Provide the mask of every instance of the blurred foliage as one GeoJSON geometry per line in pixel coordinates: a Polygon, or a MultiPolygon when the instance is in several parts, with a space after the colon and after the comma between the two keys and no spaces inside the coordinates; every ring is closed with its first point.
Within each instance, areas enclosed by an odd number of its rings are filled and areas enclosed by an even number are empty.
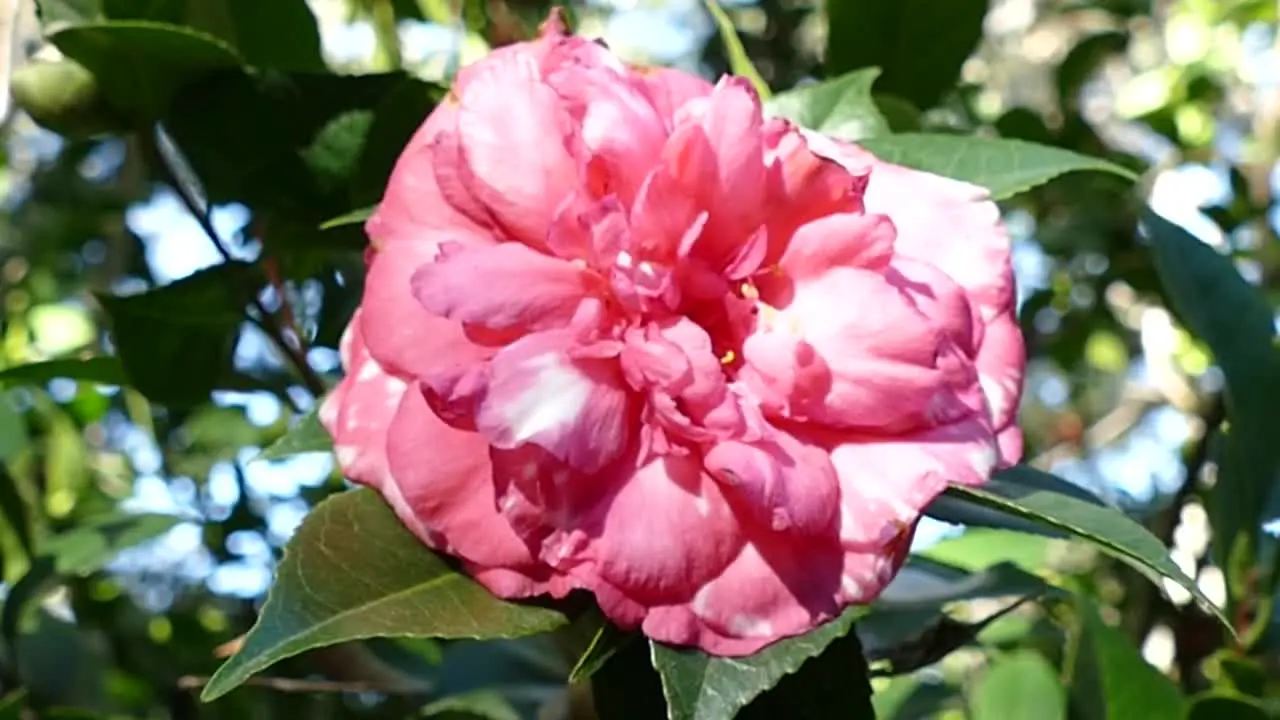
{"type": "MultiPolygon", "coordinates": [[[[642,646],[611,635],[589,614],[552,634],[483,643],[462,639],[348,641],[286,658],[211,703],[198,694],[262,611],[268,576],[306,511],[345,486],[323,453],[290,454],[324,447],[288,428],[317,428],[308,412],[336,378],[339,333],[361,293],[361,227],[353,223],[321,224],[376,203],[395,157],[459,65],[531,34],[548,10],[541,0],[40,0],[20,3],[10,42],[15,104],[5,122],[0,220],[0,718],[649,718],[643,695],[695,672],[714,680],[714,666],[675,652],[655,658],[656,676],[642,646]],[[566,683],[570,675],[614,679],[629,696],[566,683]]],[[[1280,549],[1262,526],[1280,517],[1280,362],[1272,335],[1280,301],[1280,35],[1275,0],[759,0],[726,6],[736,43],[721,43],[703,5],[591,4],[570,7],[582,32],[614,34],[628,18],[672,17],[669,24],[694,42],[682,53],[658,52],[657,40],[612,43],[637,61],[679,64],[713,77],[748,60],[776,93],[772,107],[853,139],[893,131],[1022,140],[1130,170],[1158,210],[1192,220],[1197,237],[1158,216],[1145,214],[1123,174],[1069,173],[1043,184],[1013,180],[1002,196],[1023,278],[1021,317],[1032,362],[1022,417],[1029,466],[1061,474],[1123,510],[1174,551],[1168,563],[1196,583],[1155,585],[1094,545],[977,528],[928,548],[912,560],[897,587],[858,622],[856,636],[808,638],[804,658],[827,649],[816,672],[853,673],[868,661],[878,718],[974,718],[977,720],[1280,717],[1280,549]],[[1222,187],[1157,204],[1162,189],[1188,176],[1222,187]],[[1236,638],[1192,602],[1192,589],[1224,608],[1236,638]]],[[[850,709],[802,708],[793,699],[811,695],[794,666],[762,659],[756,686],[735,685],[727,695],[692,686],[676,717],[716,717],[758,700],[747,711],[763,717],[842,717],[850,709]]],[[[985,504],[951,496],[934,514],[979,525],[985,504]]],[[[867,141],[907,163],[919,144],[894,147],[894,135],[867,141]]],[[[447,577],[451,568],[421,566],[422,578],[447,577]]]]}

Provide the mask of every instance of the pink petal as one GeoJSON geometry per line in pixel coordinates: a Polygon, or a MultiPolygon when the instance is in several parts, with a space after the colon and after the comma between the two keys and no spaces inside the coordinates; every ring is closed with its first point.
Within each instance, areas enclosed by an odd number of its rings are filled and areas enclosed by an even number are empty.
{"type": "Polygon", "coordinates": [[[479,236],[484,234],[483,224],[478,224],[472,219],[474,215],[460,211],[448,201],[437,183],[437,157],[434,147],[456,127],[457,112],[456,103],[447,99],[440,103],[410,140],[398,159],[388,182],[384,196],[365,226],[366,233],[379,245],[429,240],[432,230],[446,230],[452,233],[462,232],[479,236]]]}
{"type": "Polygon", "coordinates": [[[477,345],[467,338],[460,323],[431,313],[414,300],[410,280],[415,271],[434,262],[438,252],[436,244],[424,240],[389,244],[373,255],[366,279],[360,317],[363,333],[372,356],[391,372],[411,378],[426,373],[442,364],[468,364],[492,354],[492,350],[477,345]]]}
{"type": "Polygon", "coordinates": [[[849,213],[839,213],[818,218],[799,227],[791,237],[779,264],[786,275],[798,279],[813,277],[822,274],[832,267],[845,266],[879,269],[887,265],[893,256],[895,233],[894,223],[886,216],[849,213]]]}
{"type": "Polygon", "coordinates": [[[345,365],[347,374],[330,395],[323,401],[319,413],[320,421],[333,439],[335,455],[344,475],[355,482],[379,489],[389,485],[389,476],[386,443],[387,429],[407,386],[404,381],[387,373],[370,355],[365,345],[357,313],[344,333],[343,344],[348,350],[345,365]]]}
{"type": "Polygon", "coordinates": [[[714,86],[701,78],[683,71],[654,67],[635,68],[630,79],[642,90],[670,128],[674,126],[674,119],[678,110],[692,100],[705,97],[711,93],[714,86]]]}
{"type": "Polygon", "coordinates": [[[1010,308],[1013,301],[1013,278],[1010,268],[1010,244],[1007,231],[1001,222],[1000,211],[985,189],[971,184],[883,162],[861,148],[806,132],[806,138],[814,152],[839,162],[852,172],[871,172],[864,199],[867,211],[891,216],[897,228],[896,252],[932,264],[948,274],[969,292],[984,319],[988,320],[1010,308]]]}
{"type": "MultiPolygon", "coordinates": [[[[802,408],[806,418],[836,427],[855,427],[890,432],[933,425],[972,412],[954,388],[956,363],[962,360],[944,352],[945,335],[936,323],[916,308],[907,296],[879,273],[842,266],[798,286],[791,304],[779,310],[762,309],[757,334],[774,336],[766,339],[749,338],[743,347],[744,360],[755,368],[764,383],[770,382],[770,368],[776,366],[783,343],[808,343],[830,370],[830,390],[819,405],[802,408]],[[832,308],[848,308],[843,312],[832,312],[832,308]]],[[[797,348],[793,357],[804,358],[803,348],[797,348]]],[[[779,374],[779,382],[786,384],[786,377],[779,374]]],[[[752,382],[749,373],[743,381],[752,382]]]]}
{"type": "Polygon", "coordinates": [[[763,439],[751,443],[732,440],[721,442],[710,449],[704,460],[707,471],[724,485],[726,494],[740,501],[758,524],[775,532],[814,535],[831,530],[839,497],[837,477],[829,459],[822,449],[804,445],[785,433],[775,432],[763,439]]]}
{"type": "Polygon", "coordinates": [[[484,61],[462,96],[458,124],[463,153],[475,180],[474,192],[513,239],[543,248],[550,223],[561,203],[573,192],[578,182],[578,166],[565,143],[572,131],[571,121],[552,89],[542,82],[534,60],[514,54],[484,61]]]}
{"type": "Polygon", "coordinates": [[[417,269],[410,282],[414,296],[429,312],[461,323],[478,325],[494,331],[520,330],[533,331],[566,326],[586,297],[594,293],[601,283],[598,277],[580,266],[544,254],[518,243],[503,243],[495,246],[480,248],[447,248],[436,260],[417,269]]]}
{"type": "Polygon", "coordinates": [[[844,555],[833,539],[817,537],[806,539],[760,533],[749,536],[749,542],[726,569],[702,587],[687,605],[652,608],[643,621],[643,633],[656,640],[677,644],[694,644],[711,654],[735,657],[749,655],[780,639],[804,633],[838,614],[842,608],[836,599],[840,593],[844,555]]]}
{"type": "Polygon", "coordinates": [[[598,196],[614,194],[629,206],[665,143],[667,132],[663,118],[643,93],[628,83],[622,75],[595,67],[574,64],[557,68],[548,74],[547,81],[568,105],[580,124],[581,141],[594,158],[602,163],[606,186],[599,189],[598,196]]]}
{"type": "Polygon", "coordinates": [[[552,557],[562,557],[563,566],[589,585],[605,583],[634,602],[649,605],[691,601],[697,589],[715,578],[739,554],[743,538],[734,514],[713,480],[702,472],[696,460],[689,457],[653,457],[641,467],[628,469],[626,476],[611,479],[614,492],[603,498],[596,506],[575,518],[573,532],[562,536],[545,551],[552,557]]]}
{"type": "MultiPolygon", "coordinates": [[[[405,394],[392,422],[386,445],[395,486],[419,527],[418,533],[428,544],[481,566],[503,568],[525,573],[534,578],[548,574],[498,510],[487,444],[482,436],[449,428],[433,414],[419,393],[411,392],[405,394]]],[[[538,589],[530,586],[517,593],[518,588],[505,588],[508,596],[528,594],[538,589]]]]}
{"type": "MultiPolygon", "coordinates": [[[[987,325],[976,361],[980,382],[990,408],[994,426],[1001,431],[1013,428],[1020,402],[1026,361],[1025,342],[1018,324],[1011,311],[997,316],[987,325]]],[[[1021,457],[1021,437],[1019,433],[1016,443],[1010,435],[1007,447],[1002,441],[1003,454],[1008,464],[1016,463],[1021,457]]]]}
{"type": "Polygon", "coordinates": [[[832,442],[831,457],[841,483],[840,537],[848,550],[863,552],[874,550],[894,541],[905,528],[914,525],[924,507],[945,489],[948,482],[977,485],[987,481],[1000,458],[990,425],[977,418],[924,432],[887,439],[852,436],[832,442]]]}
{"type": "Polygon", "coordinates": [[[536,444],[575,469],[588,474],[595,473],[620,457],[630,446],[638,420],[638,410],[625,386],[617,359],[572,358],[568,352],[576,341],[566,333],[547,332],[526,336],[500,351],[491,361],[488,384],[476,416],[476,426],[496,449],[512,449],[526,443],[536,444]]]}

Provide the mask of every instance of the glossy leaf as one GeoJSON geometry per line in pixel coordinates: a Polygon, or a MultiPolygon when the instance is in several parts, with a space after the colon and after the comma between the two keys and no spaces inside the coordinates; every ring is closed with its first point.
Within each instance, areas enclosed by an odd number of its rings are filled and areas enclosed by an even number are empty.
{"type": "Polygon", "coordinates": [[[997,487],[986,486],[979,488],[952,486],[946,492],[980,505],[1059,530],[1090,542],[1109,554],[1132,566],[1154,581],[1161,577],[1169,578],[1190,592],[1216,615],[1226,628],[1232,628],[1220,609],[1211,603],[1192,578],[1188,577],[1172,560],[1166,547],[1144,527],[1117,510],[1093,504],[1067,494],[1033,487],[1006,485],[997,487]]]}
{"type": "Polygon", "coordinates": [[[1266,720],[1273,717],[1260,702],[1255,699],[1239,695],[1220,693],[1206,693],[1193,699],[1184,720],[1266,720]]]}
{"type": "Polygon", "coordinates": [[[1010,139],[997,139],[971,136],[915,133],[893,135],[867,139],[862,145],[882,160],[972,183],[987,188],[995,200],[1006,199],[1047,182],[1066,173],[1088,171],[1109,173],[1130,180],[1136,179],[1132,172],[1113,163],[1059,148],[1010,139]]]}
{"type": "Polygon", "coordinates": [[[1138,717],[1180,718],[1185,714],[1187,703],[1176,685],[1143,658],[1139,649],[1123,632],[1106,624],[1091,600],[1081,596],[1076,602],[1079,624],[1075,666],[1071,692],[1081,707],[1089,709],[1089,716],[1104,720],[1119,720],[1138,717]]]}
{"type": "Polygon", "coordinates": [[[1031,650],[1021,650],[996,659],[968,696],[968,717],[974,720],[1066,720],[1066,699],[1055,670],[1043,656],[1031,650]]]}
{"type": "Polygon", "coordinates": [[[788,119],[802,127],[845,140],[855,141],[888,134],[889,126],[872,97],[871,90],[880,72],[878,68],[865,68],[822,82],[801,86],[775,96],[766,106],[766,113],[788,119]]]}
{"type": "Polygon", "coordinates": [[[37,362],[14,366],[0,370],[0,384],[10,385],[25,384],[44,384],[53,379],[62,378],[111,385],[125,385],[124,370],[118,358],[112,357],[92,357],[83,359],[69,358],[37,362]]]}
{"type": "Polygon", "coordinates": [[[1260,522],[1270,517],[1280,497],[1273,489],[1280,465],[1280,413],[1276,412],[1276,398],[1280,396],[1280,349],[1277,345],[1273,311],[1261,293],[1246,282],[1232,262],[1184,230],[1148,209],[1141,222],[1150,242],[1157,273],[1173,310],[1185,325],[1209,347],[1225,378],[1225,404],[1229,427],[1225,450],[1214,491],[1208,497],[1208,508],[1215,533],[1220,539],[1212,547],[1220,567],[1233,568],[1227,556],[1240,540],[1252,545],[1260,522]]]}
{"type": "Polygon", "coordinates": [[[670,720],[715,720],[732,717],[756,698],[779,683],[781,678],[798,670],[810,659],[818,656],[837,640],[849,634],[854,622],[866,612],[865,608],[855,607],[848,610],[841,616],[804,635],[782,640],[753,655],[742,658],[723,658],[711,656],[695,649],[671,647],[657,643],[651,643],[652,661],[661,678],[670,720]]]}
{"type": "Polygon", "coordinates": [[[215,71],[240,65],[241,59],[234,49],[212,36],[183,27],[138,21],[121,21],[70,26],[55,33],[49,39],[64,55],[77,62],[93,74],[104,99],[115,111],[141,125],[159,118],[182,88],[215,71]]]}
{"type": "MultiPolygon", "coordinates": [[[[965,526],[1004,529],[1056,538],[1068,537],[1068,533],[1050,526],[976,502],[957,492],[945,492],[925,508],[925,514],[941,521],[965,526]]],[[[986,491],[1000,495],[1016,496],[1030,489],[1062,494],[1099,507],[1108,507],[1105,502],[1084,488],[1051,474],[1024,465],[1020,465],[997,472],[983,487],[986,491]]]]}
{"type": "Polygon", "coordinates": [[[254,264],[229,262],[204,270],[165,286],[141,294],[128,296],[99,295],[98,299],[110,317],[113,343],[131,385],[151,400],[176,406],[191,406],[207,400],[221,378],[231,369],[234,349],[240,326],[245,320],[245,307],[256,294],[263,280],[254,264]]]}
{"type": "Polygon", "coordinates": [[[878,67],[885,71],[879,89],[909,100],[921,108],[933,107],[958,79],[962,65],[977,46],[982,34],[982,23],[988,8],[988,0],[899,0],[895,2],[881,2],[877,0],[831,0],[826,5],[829,26],[826,53],[828,73],[841,73],[861,68],[878,67]]]}
{"type": "Polygon", "coordinates": [[[283,659],[314,648],[370,637],[513,638],[548,631],[566,623],[565,616],[553,610],[500,600],[424,546],[403,525],[376,492],[357,490],[333,496],[314,508],[289,543],[265,605],[239,652],[219,669],[201,695],[208,701],[232,691],[251,675],[283,659]]]}

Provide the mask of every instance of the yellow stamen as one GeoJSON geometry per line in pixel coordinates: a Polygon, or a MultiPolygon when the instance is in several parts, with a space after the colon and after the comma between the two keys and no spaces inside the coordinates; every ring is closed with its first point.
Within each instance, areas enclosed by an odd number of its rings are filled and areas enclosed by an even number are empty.
{"type": "Polygon", "coordinates": [[[759,291],[752,283],[743,283],[740,288],[740,292],[744,298],[749,300],[754,301],[759,299],[759,291]]]}
{"type": "Polygon", "coordinates": [[[729,365],[733,363],[736,359],[736,352],[732,350],[728,350],[720,359],[720,363],[723,365],[729,365]]]}

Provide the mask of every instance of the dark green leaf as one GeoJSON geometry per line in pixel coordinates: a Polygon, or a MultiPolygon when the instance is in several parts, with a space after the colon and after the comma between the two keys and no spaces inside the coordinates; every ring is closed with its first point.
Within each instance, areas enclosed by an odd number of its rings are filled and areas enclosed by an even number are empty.
{"type": "Polygon", "coordinates": [[[756,698],[776,685],[785,676],[798,670],[808,660],[821,654],[838,639],[848,635],[855,621],[867,612],[865,608],[852,607],[838,618],[804,635],[779,641],[750,656],[742,658],[714,657],[695,649],[672,647],[652,642],[652,661],[661,678],[671,720],[715,720],[732,717],[756,698]]]}
{"type": "Polygon", "coordinates": [[[957,135],[906,133],[867,139],[862,145],[882,160],[972,183],[987,188],[995,200],[1006,199],[1070,172],[1093,171],[1110,173],[1131,180],[1135,177],[1132,172],[1112,163],[1059,148],[1034,144],[1019,140],[957,135]]]}
{"type": "Polygon", "coordinates": [[[1101,720],[1121,720],[1144,717],[1161,718],[1181,718],[1186,710],[1186,702],[1176,685],[1144,659],[1139,650],[1124,633],[1104,623],[1092,601],[1083,596],[1076,599],[1080,633],[1071,693],[1080,705],[1089,709],[1089,717],[1101,720]]]}
{"type": "Polygon", "coordinates": [[[917,720],[942,717],[947,706],[955,703],[958,692],[956,687],[922,678],[918,674],[893,678],[889,685],[876,692],[872,698],[877,720],[917,720]]]}
{"type": "MultiPolygon", "coordinates": [[[[443,88],[412,79],[406,79],[388,92],[376,107],[373,123],[369,130],[357,171],[354,176],[351,196],[353,206],[372,205],[380,201],[395,164],[415,133],[445,94],[443,88]]],[[[360,223],[372,212],[370,208],[360,223]]],[[[332,220],[324,226],[332,227],[332,220]]],[[[343,218],[351,217],[355,213],[350,213],[343,218]]]]}
{"type": "Polygon", "coordinates": [[[113,343],[131,385],[153,401],[180,407],[190,406],[206,401],[222,376],[230,369],[239,328],[245,320],[244,308],[255,295],[263,282],[257,268],[249,263],[229,262],[201,271],[163,287],[134,296],[97,296],[111,320],[113,343]]]}
{"type": "MultiPolygon", "coordinates": [[[[1035,534],[1055,538],[1066,538],[1067,534],[1039,522],[1030,520],[972,501],[961,494],[948,492],[935,499],[925,510],[926,515],[945,522],[975,527],[987,527],[1035,534]]],[[[1022,465],[998,472],[984,487],[987,491],[1000,495],[1016,497],[1027,489],[1042,490],[1066,495],[1091,504],[1107,507],[1106,503],[1080,486],[1039,470],[1022,465]]]]}
{"type": "Polygon", "coordinates": [[[470,693],[443,698],[422,708],[421,715],[439,720],[520,720],[520,714],[500,694],[490,691],[477,691],[470,693]]]}
{"type": "Polygon", "coordinates": [[[1066,720],[1066,704],[1064,692],[1055,670],[1042,655],[1030,650],[1021,650],[997,659],[988,669],[968,698],[969,716],[973,720],[1066,720]]]}
{"type": "Polygon", "coordinates": [[[305,0],[197,0],[102,0],[105,13],[111,20],[138,20],[159,22],[186,27],[218,38],[238,50],[249,64],[261,68],[316,71],[325,69],[316,21],[305,0]]]}
{"type": "Polygon", "coordinates": [[[899,0],[893,3],[874,0],[831,0],[827,3],[828,29],[826,68],[830,75],[868,67],[880,67],[884,73],[879,85],[881,90],[909,100],[921,108],[932,108],[959,78],[962,65],[975,49],[982,36],[982,23],[988,8],[988,0],[899,0]]]}
{"type": "Polygon", "coordinates": [[[956,566],[919,556],[912,556],[876,602],[874,608],[886,610],[929,608],[939,609],[949,603],[975,599],[1017,595],[1038,595],[1049,589],[1044,580],[1008,562],[1003,562],[972,572],[956,566]]]}
{"type": "Polygon", "coordinates": [[[53,379],[62,378],[111,385],[125,385],[124,371],[117,357],[93,357],[80,359],[67,358],[31,363],[10,367],[0,371],[0,384],[12,385],[23,384],[41,385],[53,379]]]}
{"type": "Polygon", "coordinates": [[[955,650],[974,642],[983,630],[1042,592],[1042,588],[1023,596],[995,612],[990,612],[977,622],[961,622],[944,613],[941,607],[923,611],[920,606],[895,608],[891,606],[872,614],[859,624],[858,632],[868,639],[866,656],[877,664],[876,675],[898,675],[916,670],[938,662],[955,650]]]}
{"type": "Polygon", "coordinates": [[[1276,412],[1275,399],[1280,396],[1280,348],[1276,347],[1273,311],[1259,291],[1248,284],[1229,260],[1182,229],[1147,208],[1141,223],[1150,239],[1155,266],[1172,309],[1186,326],[1209,347],[1225,378],[1225,404],[1229,425],[1226,447],[1214,492],[1208,496],[1208,509],[1217,540],[1212,546],[1220,567],[1233,567],[1226,555],[1241,541],[1251,546],[1268,507],[1269,495],[1280,502],[1280,494],[1273,491],[1280,466],[1280,413],[1276,412]]]}
{"type": "Polygon", "coordinates": [[[872,99],[871,88],[880,73],[878,68],[864,68],[823,82],[798,87],[775,96],[765,107],[768,114],[786,118],[805,128],[821,132],[832,137],[853,141],[889,134],[889,126],[872,99]]]}
{"type": "Polygon", "coordinates": [[[1239,695],[1216,693],[1209,693],[1195,696],[1185,717],[1186,720],[1266,720],[1273,717],[1257,700],[1239,695]]]}
{"type": "Polygon", "coordinates": [[[187,28],[136,21],[98,23],[72,26],[54,33],[49,39],[64,55],[79,63],[94,75],[103,98],[117,113],[141,125],[159,119],[181,88],[216,70],[238,66],[241,61],[234,50],[216,38],[187,28]]]}
{"type": "Polygon", "coordinates": [[[256,459],[261,460],[272,460],[310,452],[332,452],[332,439],[319,420],[318,412],[321,401],[317,401],[316,407],[306,414],[282,437],[264,450],[256,459]]]}
{"type": "Polygon", "coordinates": [[[1183,587],[1214,613],[1227,629],[1232,627],[1219,608],[1211,603],[1195,582],[1174,563],[1164,545],[1144,527],[1117,510],[1093,504],[1067,494],[1032,487],[1011,485],[997,487],[985,486],[981,488],[951,486],[947,492],[988,508],[1010,514],[1066,532],[1095,544],[1101,549],[1133,567],[1154,581],[1161,577],[1169,578],[1183,587]]]}
{"type": "Polygon", "coordinates": [[[582,682],[596,673],[616,653],[626,645],[639,639],[635,634],[623,632],[606,620],[601,625],[585,651],[578,659],[569,676],[569,683],[582,682]]]}
{"type": "Polygon", "coordinates": [[[565,616],[552,610],[502,601],[452,567],[408,531],[382,499],[370,490],[357,490],[330,497],[311,512],[288,545],[265,605],[240,651],[218,670],[201,695],[208,701],[228,693],[253,674],[285,658],[310,649],[358,639],[377,637],[510,638],[548,631],[566,623],[565,616]]]}
{"type": "Polygon", "coordinates": [[[242,202],[254,210],[259,233],[272,252],[287,248],[309,253],[337,249],[362,250],[366,239],[358,227],[321,232],[319,228],[339,210],[376,201],[396,156],[423,118],[419,113],[433,96],[434,87],[400,73],[354,76],[319,74],[261,75],[233,72],[212,77],[179,95],[164,125],[201,180],[211,203],[242,202]]]}
{"type": "Polygon", "coordinates": [[[875,720],[875,712],[871,701],[872,691],[868,667],[857,633],[851,631],[831,642],[821,654],[804,662],[799,670],[782,677],[777,685],[753,701],[737,716],[745,720],[771,720],[782,717],[797,720],[828,720],[834,716],[851,720],[875,720]]]}

